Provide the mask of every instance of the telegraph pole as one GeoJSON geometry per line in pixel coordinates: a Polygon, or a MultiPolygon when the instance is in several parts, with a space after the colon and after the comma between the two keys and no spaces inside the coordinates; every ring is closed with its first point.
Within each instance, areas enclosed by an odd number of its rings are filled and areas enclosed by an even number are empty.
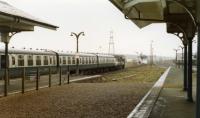
{"type": "Polygon", "coordinates": [[[110,31],[110,35],[109,44],[109,54],[114,54],[115,52],[114,40],[113,31],[110,31]]]}

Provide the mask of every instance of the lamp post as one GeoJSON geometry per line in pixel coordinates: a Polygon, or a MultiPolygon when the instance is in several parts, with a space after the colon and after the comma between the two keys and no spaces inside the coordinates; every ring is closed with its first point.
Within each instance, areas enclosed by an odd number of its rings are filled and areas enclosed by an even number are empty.
{"type": "Polygon", "coordinates": [[[178,53],[179,49],[174,49],[174,50],[176,53],[176,59],[175,57],[176,66],[177,68],[177,51],[178,53]]]}
{"type": "Polygon", "coordinates": [[[76,43],[77,41],[76,46],[76,73],[78,76],[79,72],[79,59],[78,55],[79,51],[79,39],[81,35],[84,36],[85,36],[85,33],[83,32],[81,32],[77,34],[73,32],[72,31],[70,36],[75,36],[76,38],[76,43]]]}
{"type": "Polygon", "coordinates": [[[184,54],[183,50],[184,52],[184,46],[180,46],[182,45],[178,46],[181,48],[182,52],[182,69],[183,67],[184,63],[183,65],[184,56],[183,54],[184,54]]]}

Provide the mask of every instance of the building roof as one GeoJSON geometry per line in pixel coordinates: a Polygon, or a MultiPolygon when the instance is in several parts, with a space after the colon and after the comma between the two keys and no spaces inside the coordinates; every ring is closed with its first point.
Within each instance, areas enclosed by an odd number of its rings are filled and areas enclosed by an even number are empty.
{"type": "Polygon", "coordinates": [[[142,28],[153,23],[159,23],[164,21],[164,9],[166,8],[166,4],[165,0],[110,0],[126,17],[126,18],[131,20],[140,28],[142,28]]]}
{"type": "Polygon", "coordinates": [[[34,30],[34,26],[38,26],[46,28],[56,30],[54,29],[58,28],[58,27],[49,23],[43,21],[23,11],[18,9],[11,5],[5,2],[1,1],[0,2],[0,31],[32,31],[34,30]]]}

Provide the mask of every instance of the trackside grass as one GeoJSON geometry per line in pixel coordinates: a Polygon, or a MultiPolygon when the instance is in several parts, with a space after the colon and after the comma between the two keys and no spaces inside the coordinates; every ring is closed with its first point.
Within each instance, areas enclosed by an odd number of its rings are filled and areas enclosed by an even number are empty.
{"type": "Polygon", "coordinates": [[[121,71],[105,74],[103,76],[103,82],[137,82],[144,83],[148,82],[149,83],[154,82],[159,79],[160,76],[162,75],[166,68],[161,68],[157,66],[142,65],[142,66],[137,67],[127,68],[121,71]]]}

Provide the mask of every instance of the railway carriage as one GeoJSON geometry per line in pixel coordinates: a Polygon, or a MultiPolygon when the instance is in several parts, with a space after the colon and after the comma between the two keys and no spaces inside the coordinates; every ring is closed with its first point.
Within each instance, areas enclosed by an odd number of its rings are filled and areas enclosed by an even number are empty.
{"type": "MultiPolygon", "coordinates": [[[[79,66],[79,70],[80,72],[91,71],[89,72],[94,71],[96,72],[100,70],[101,71],[107,71],[115,69],[120,69],[124,68],[125,60],[125,58],[121,55],[110,55],[106,54],[86,53],[78,53],[80,54],[73,53],[57,52],[53,51],[41,50],[22,50],[10,49],[9,52],[9,74],[10,78],[13,78],[20,77],[22,72],[23,68],[26,68],[26,75],[35,75],[36,73],[36,69],[39,68],[40,72],[40,74],[47,74],[49,71],[49,67],[51,67],[52,71],[52,73],[56,73],[58,72],[60,67],[63,68],[63,71],[66,71],[66,69],[69,69],[71,73],[75,72],[77,65],[79,66]]],[[[0,49],[0,77],[3,78],[5,65],[5,59],[4,50],[0,49]]]]}

